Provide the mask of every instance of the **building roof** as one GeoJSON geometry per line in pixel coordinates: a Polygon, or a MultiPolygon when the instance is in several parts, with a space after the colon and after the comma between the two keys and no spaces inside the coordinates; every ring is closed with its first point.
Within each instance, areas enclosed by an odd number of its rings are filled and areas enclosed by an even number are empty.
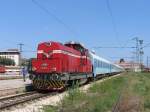
{"type": "Polygon", "coordinates": [[[5,51],[0,51],[1,56],[3,54],[20,54],[19,50],[17,49],[9,49],[5,51]]]}

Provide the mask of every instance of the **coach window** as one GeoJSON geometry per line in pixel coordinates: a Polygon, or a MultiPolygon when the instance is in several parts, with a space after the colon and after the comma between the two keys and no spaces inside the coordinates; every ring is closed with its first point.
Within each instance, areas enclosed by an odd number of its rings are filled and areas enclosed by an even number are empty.
{"type": "Polygon", "coordinates": [[[106,68],[106,62],[104,67],[106,68]]]}
{"type": "Polygon", "coordinates": [[[97,66],[97,59],[96,61],[96,68],[97,66]]]}
{"type": "Polygon", "coordinates": [[[97,60],[95,60],[95,65],[97,68],[97,60]]]}
{"type": "Polygon", "coordinates": [[[106,62],[106,68],[108,68],[108,64],[106,62]]]}
{"type": "Polygon", "coordinates": [[[100,67],[102,67],[102,61],[100,61],[100,67]]]}
{"type": "Polygon", "coordinates": [[[86,50],[84,48],[80,48],[80,50],[79,50],[83,56],[84,55],[85,55],[86,50]]]}

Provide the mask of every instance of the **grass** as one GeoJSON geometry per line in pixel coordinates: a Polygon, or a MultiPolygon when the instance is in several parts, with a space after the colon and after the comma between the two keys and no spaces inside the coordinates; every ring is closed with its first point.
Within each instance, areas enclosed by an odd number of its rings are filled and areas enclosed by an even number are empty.
{"type": "Polygon", "coordinates": [[[126,73],[126,75],[124,74],[120,76],[109,79],[104,81],[100,83],[95,83],[89,88],[87,92],[83,92],[79,90],[78,86],[74,87],[73,89],[69,89],[68,93],[69,94],[62,99],[62,100],[55,108],[50,106],[45,106],[44,109],[45,112],[108,112],[112,111],[112,110],[118,99],[121,92],[121,94],[122,98],[120,107],[119,108],[120,111],[125,112],[135,111],[146,112],[150,112],[150,74],[148,73],[126,73]]]}
{"type": "Polygon", "coordinates": [[[48,105],[43,107],[44,112],[56,112],[57,111],[57,107],[53,107],[53,106],[48,105]]]}
{"type": "Polygon", "coordinates": [[[116,77],[118,78],[113,78],[111,79],[98,84],[94,84],[90,89],[89,87],[89,92],[87,93],[97,93],[97,95],[95,96],[90,96],[92,97],[90,101],[91,102],[91,106],[90,108],[89,106],[90,110],[94,110],[90,112],[105,112],[111,110],[113,106],[117,100],[120,92],[122,89],[122,88],[126,81],[124,77],[116,77]]]}

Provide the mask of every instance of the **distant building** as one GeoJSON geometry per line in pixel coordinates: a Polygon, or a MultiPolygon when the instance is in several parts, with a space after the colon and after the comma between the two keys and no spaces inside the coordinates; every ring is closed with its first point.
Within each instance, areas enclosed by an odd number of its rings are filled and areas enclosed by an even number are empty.
{"type": "Polygon", "coordinates": [[[19,66],[20,62],[20,53],[18,49],[9,49],[6,51],[0,51],[0,57],[7,58],[14,60],[15,64],[15,66],[19,66]]]}
{"type": "Polygon", "coordinates": [[[116,64],[123,67],[124,69],[128,71],[141,72],[141,64],[133,62],[134,61],[127,61],[129,62],[125,61],[118,61],[120,62],[115,62],[115,64],[116,64]]]}

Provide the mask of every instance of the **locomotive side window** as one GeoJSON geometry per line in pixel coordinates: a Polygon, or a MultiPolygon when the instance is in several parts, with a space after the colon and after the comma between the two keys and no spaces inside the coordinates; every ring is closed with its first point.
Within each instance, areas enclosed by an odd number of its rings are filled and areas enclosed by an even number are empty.
{"type": "Polygon", "coordinates": [[[83,56],[85,52],[85,49],[83,47],[76,44],[72,47],[75,49],[79,51],[79,53],[80,51],[83,56]]]}

